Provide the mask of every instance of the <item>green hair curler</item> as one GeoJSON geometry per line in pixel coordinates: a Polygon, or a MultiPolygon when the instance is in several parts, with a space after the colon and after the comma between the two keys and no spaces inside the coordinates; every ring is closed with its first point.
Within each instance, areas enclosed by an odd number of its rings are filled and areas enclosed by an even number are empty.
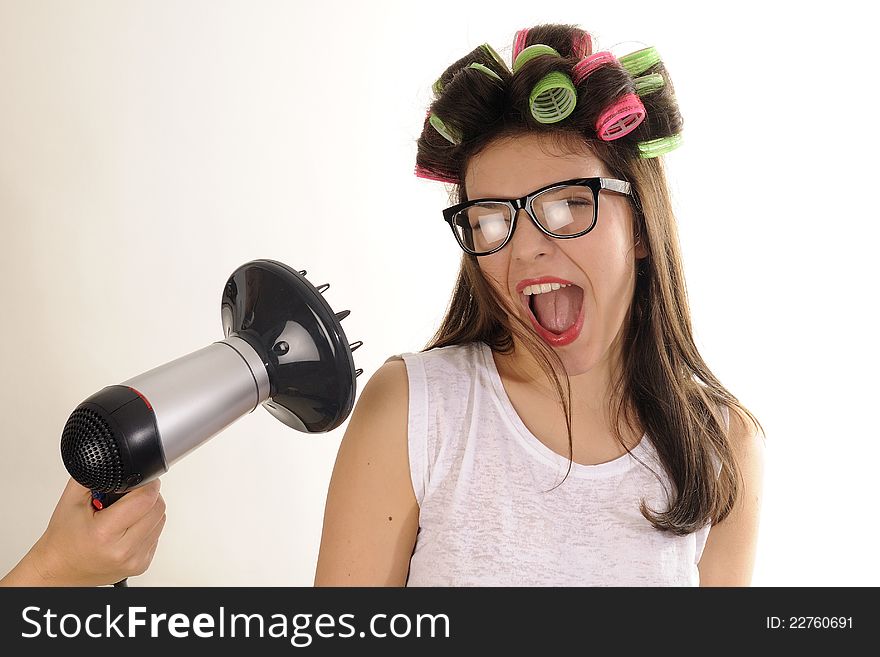
{"type": "Polygon", "coordinates": [[[639,75],[661,61],[658,51],[652,46],[628,54],[619,58],[619,62],[627,71],[631,76],[635,76],[639,75]]]}
{"type": "Polygon", "coordinates": [[[535,120],[544,124],[555,123],[564,119],[570,115],[575,108],[577,96],[576,90],[569,76],[559,71],[553,71],[545,76],[534,86],[529,99],[531,113],[535,120]]]}
{"type": "Polygon", "coordinates": [[[450,126],[447,126],[439,117],[432,113],[429,115],[429,122],[441,136],[454,145],[459,145],[461,142],[461,135],[454,129],[450,126]]]}
{"type": "Polygon", "coordinates": [[[478,70],[494,78],[499,81],[502,81],[502,79],[496,72],[492,70],[488,67],[478,62],[474,62],[465,67],[478,70]]]}
{"type": "MultiPolygon", "coordinates": [[[[535,85],[530,94],[529,103],[530,111],[535,120],[543,124],[555,123],[564,119],[570,115],[575,108],[577,97],[577,91],[569,75],[559,71],[552,71],[539,80],[535,85]]],[[[546,44],[534,44],[521,50],[514,60],[513,71],[517,73],[529,60],[542,55],[551,55],[561,59],[559,52],[546,44]]]]}
{"type": "MultiPolygon", "coordinates": [[[[487,43],[483,43],[473,54],[480,50],[484,53],[486,59],[486,63],[478,62],[473,62],[464,68],[472,68],[477,69],[503,82],[501,77],[486,64],[493,62],[499,66],[501,70],[509,72],[506,64],[492,47],[487,43]]],[[[441,94],[444,87],[441,76],[433,83],[432,88],[433,93],[437,96],[441,94]]]]}
{"type": "Polygon", "coordinates": [[[560,54],[556,50],[549,46],[542,44],[534,44],[523,49],[516,58],[513,65],[513,70],[515,74],[525,63],[537,56],[546,54],[560,57],[560,54]]]}
{"type": "Polygon", "coordinates": [[[640,96],[645,96],[660,90],[665,84],[664,78],[659,73],[655,73],[644,76],[638,77],[634,79],[635,93],[640,96]]]}
{"type": "Polygon", "coordinates": [[[647,159],[661,156],[679,147],[682,142],[682,137],[680,132],[669,136],[641,142],[637,144],[640,158],[647,159]]]}
{"type": "Polygon", "coordinates": [[[498,65],[502,70],[510,72],[507,65],[504,61],[494,49],[487,43],[485,43],[480,46],[498,65]]]}

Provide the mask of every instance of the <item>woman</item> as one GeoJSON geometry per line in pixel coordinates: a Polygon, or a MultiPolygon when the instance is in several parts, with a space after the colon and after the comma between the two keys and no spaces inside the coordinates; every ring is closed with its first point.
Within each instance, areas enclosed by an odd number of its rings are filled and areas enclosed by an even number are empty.
{"type": "Polygon", "coordinates": [[[760,506],[763,454],[757,420],[712,374],[694,345],[674,219],[660,156],[680,144],[681,120],[668,74],[653,47],[619,58],[593,48],[591,36],[573,25],[542,25],[517,32],[509,68],[486,43],[449,67],[434,85],[435,96],[418,142],[416,175],[454,185],[458,202],[443,213],[464,253],[455,292],[441,328],[423,352],[389,359],[366,384],[342,442],[327,499],[315,585],[749,585],[753,568],[760,506]]]}
{"type": "MultiPolygon", "coordinates": [[[[363,389],[341,444],[328,494],[315,585],[749,585],[754,561],[761,492],[763,450],[756,420],[712,374],[694,346],[674,220],[660,156],[678,145],[681,122],[667,70],[651,47],[619,59],[594,48],[589,34],[571,25],[543,25],[517,32],[510,70],[490,46],[481,46],[448,68],[433,87],[436,93],[418,143],[416,175],[454,185],[459,198],[443,215],[464,252],[459,276],[446,319],[424,351],[389,358],[363,389]]],[[[71,480],[43,536],[2,585],[104,585],[144,571],[152,559],[166,515],[157,480],[97,514],[90,506],[88,491],[71,480]]]]}

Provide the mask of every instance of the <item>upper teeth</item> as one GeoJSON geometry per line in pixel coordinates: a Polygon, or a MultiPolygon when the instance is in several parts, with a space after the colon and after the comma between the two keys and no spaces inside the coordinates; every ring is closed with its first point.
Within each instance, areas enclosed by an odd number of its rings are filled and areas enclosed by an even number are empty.
{"type": "Polygon", "coordinates": [[[523,290],[523,294],[528,295],[545,293],[548,292],[571,286],[571,284],[546,283],[548,284],[540,284],[527,286],[523,290]]]}

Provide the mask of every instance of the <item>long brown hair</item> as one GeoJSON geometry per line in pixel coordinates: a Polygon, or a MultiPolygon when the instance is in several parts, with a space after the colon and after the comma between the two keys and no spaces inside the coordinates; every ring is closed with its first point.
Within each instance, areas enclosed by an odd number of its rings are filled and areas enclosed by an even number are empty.
{"type": "MultiPolygon", "coordinates": [[[[481,46],[447,68],[434,85],[435,96],[428,113],[440,118],[453,140],[443,137],[427,118],[417,144],[417,173],[453,184],[454,203],[466,200],[464,177],[470,160],[494,140],[534,132],[553,138],[559,149],[586,147],[604,163],[614,177],[631,182],[634,241],[643,241],[649,256],[637,260],[635,290],[622,333],[621,360],[608,402],[616,439],[629,451],[618,430],[622,416],[629,425],[642,427],[656,448],[659,458],[676,490],[668,510],[653,511],[641,502],[640,511],[656,528],[684,536],[711,522],[718,523],[730,513],[741,489],[741,474],[719,406],[739,411],[760,428],[760,423],[714,376],[695,347],[675,220],[661,157],[640,157],[638,143],[681,133],[682,123],[671,81],[662,60],[640,75],[660,74],[665,82],[660,89],[641,96],[647,116],[634,131],[613,141],[599,140],[595,127],[598,116],[624,94],[637,92],[633,78],[618,61],[599,67],[577,85],[576,108],[565,120],[547,125],[534,120],[529,109],[529,96],[536,83],[552,70],[572,75],[572,69],[592,48],[590,35],[574,25],[541,25],[528,29],[524,45],[543,44],[554,48],[561,56],[537,55],[512,73],[491,48],[481,46]],[[500,80],[468,65],[475,62],[493,70],[500,80]],[[719,460],[722,469],[717,479],[713,457],[719,460]]],[[[563,405],[568,432],[570,468],[572,455],[570,384],[558,355],[518,316],[516,309],[485,280],[475,257],[463,253],[457,280],[442,324],[423,350],[482,341],[497,353],[510,354],[514,349],[513,335],[521,341],[553,382],[563,405]]]]}

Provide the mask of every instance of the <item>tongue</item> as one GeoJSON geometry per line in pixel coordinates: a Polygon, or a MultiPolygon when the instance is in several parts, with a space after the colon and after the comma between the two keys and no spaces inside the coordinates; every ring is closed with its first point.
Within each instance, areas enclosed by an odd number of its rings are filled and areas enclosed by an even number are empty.
{"type": "Polygon", "coordinates": [[[538,322],[546,329],[557,334],[563,333],[574,324],[580,311],[583,300],[583,289],[573,285],[558,290],[532,296],[532,309],[538,322]]]}

